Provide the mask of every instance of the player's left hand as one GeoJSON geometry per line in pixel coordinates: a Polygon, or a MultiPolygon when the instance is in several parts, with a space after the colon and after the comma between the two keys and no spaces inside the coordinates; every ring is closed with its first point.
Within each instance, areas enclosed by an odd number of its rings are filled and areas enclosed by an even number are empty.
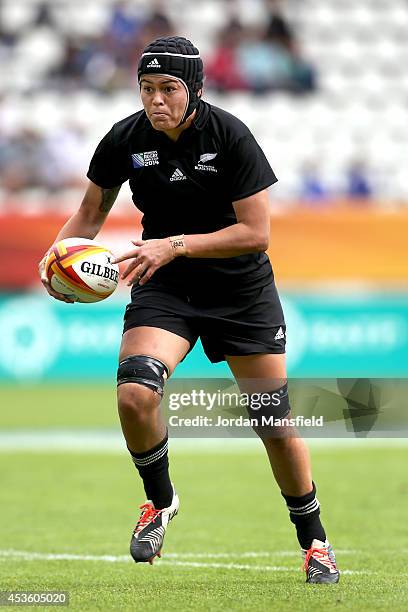
{"type": "Polygon", "coordinates": [[[129,286],[135,283],[143,285],[149,280],[157,269],[173,260],[175,256],[174,250],[168,238],[163,239],[141,240],[131,241],[136,248],[129,251],[115,258],[112,263],[119,263],[130,259],[132,260],[121,275],[122,279],[128,279],[127,285],[129,286]]]}

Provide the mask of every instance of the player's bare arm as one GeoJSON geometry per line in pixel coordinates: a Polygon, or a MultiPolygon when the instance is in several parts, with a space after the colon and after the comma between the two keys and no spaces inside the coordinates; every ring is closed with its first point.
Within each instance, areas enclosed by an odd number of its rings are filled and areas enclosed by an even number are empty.
{"type": "Polygon", "coordinates": [[[233,257],[248,253],[264,251],[268,248],[270,227],[269,199],[267,189],[233,203],[237,220],[236,224],[211,233],[184,236],[184,247],[180,249],[173,248],[171,242],[168,238],[145,241],[132,241],[136,248],[131,250],[116,258],[115,262],[118,263],[130,259],[132,260],[122,274],[122,278],[128,278],[128,285],[138,282],[142,285],[148,281],[157,269],[171,261],[174,257],[182,255],[193,258],[220,258],[233,257]]]}
{"type": "MultiPolygon", "coordinates": [[[[115,201],[120,190],[121,185],[110,189],[103,189],[90,180],[86,192],[79,208],[70,218],[61,229],[55,239],[54,243],[66,238],[75,237],[81,237],[93,240],[100,230],[108,215],[115,201]]],[[[39,263],[38,268],[41,281],[49,294],[56,299],[68,303],[73,303],[73,301],[65,296],[53,290],[46,276],[45,269],[45,264],[48,253],[48,250],[39,263]]]]}
{"type": "Polygon", "coordinates": [[[270,231],[270,215],[268,191],[266,189],[246,198],[233,202],[233,205],[237,220],[236,224],[208,234],[189,235],[184,238],[187,257],[202,258],[218,258],[233,257],[248,253],[264,251],[268,248],[270,231]]]}
{"type": "MultiPolygon", "coordinates": [[[[99,206],[99,211],[103,213],[109,213],[115,201],[120,190],[121,186],[120,186],[109,189],[97,188],[101,190],[101,197],[102,199],[99,206]]],[[[95,185],[92,182],[91,185],[95,185]]]]}

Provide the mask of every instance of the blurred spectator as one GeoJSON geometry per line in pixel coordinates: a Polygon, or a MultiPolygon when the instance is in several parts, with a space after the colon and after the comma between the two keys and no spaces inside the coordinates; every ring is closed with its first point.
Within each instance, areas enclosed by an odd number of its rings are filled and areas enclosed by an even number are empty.
{"type": "Polygon", "coordinates": [[[132,7],[129,2],[121,1],[114,4],[112,11],[111,19],[106,32],[107,40],[110,41],[114,49],[126,46],[129,46],[136,37],[142,26],[143,22],[141,15],[136,12],[134,6],[132,7]]]}
{"type": "Polygon", "coordinates": [[[63,189],[80,188],[83,186],[85,174],[88,162],[88,156],[84,148],[84,144],[85,134],[83,129],[80,125],[73,123],[65,125],[45,136],[41,144],[41,160],[39,172],[42,186],[49,192],[55,192],[63,189]]]}
{"type": "Polygon", "coordinates": [[[145,23],[146,17],[144,11],[138,10],[128,2],[117,2],[114,6],[110,21],[107,26],[106,30],[100,41],[100,54],[110,58],[112,63],[119,68],[128,70],[131,62],[133,52],[135,48],[139,50],[141,47],[139,39],[145,23]]]}
{"type": "Polygon", "coordinates": [[[8,30],[4,25],[2,15],[4,8],[4,4],[2,0],[0,0],[0,62],[6,54],[6,50],[11,50],[15,44],[17,39],[17,34],[8,30]]]}
{"type": "Polygon", "coordinates": [[[262,93],[274,90],[285,90],[295,93],[303,93],[313,90],[315,86],[314,70],[295,52],[295,48],[287,49],[279,44],[269,42],[260,30],[253,29],[238,47],[237,56],[243,78],[248,83],[251,90],[256,93],[262,93]]]}
{"type": "Polygon", "coordinates": [[[27,127],[8,138],[6,137],[0,138],[0,168],[2,185],[5,190],[14,193],[29,188],[42,185],[40,168],[41,160],[41,147],[42,141],[39,132],[33,128],[27,127]]]}
{"type": "Polygon", "coordinates": [[[40,188],[49,192],[83,186],[87,157],[84,152],[84,134],[79,126],[72,124],[63,127],[49,135],[44,135],[35,129],[26,127],[9,136],[0,132],[0,172],[2,188],[9,193],[18,193],[24,190],[35,188],[40,188]]]}
{"type": "Polygon", "coordinates": [[[363,162],[359,160],[355,160],[350,165],[347,171],[346,195],[354,199],[358,199],[362,200],[371,198],[373,195],[373,189],[369,181],[367,170],[363,162]]]}
{"type": "Polygon", "coordinates": [[[280,11],[279,4],[276,0],[270,0],[267,2],[267,6],[269,13],[269,22],[266,28],[265,39],[270,42],[281,46],[289,50],[294,42],[294,35],[291,27],[280,11]]]}
{"type": "Polygon", "coordinates": [[[149,40],[159,36],[170,35],[173,31],[173,27],[165,11],[161,9],[161,5],[156,3],[152,8],[152,12],[147,13],[128,2],[117,2],[113,7],[113,11],[105,31],[100,37],[70,37],[66,39],[63,59],[56,68],[50,72],[49,84],[64,89],[90,88],[103,92],[108,92],[118,89],[125,89],[133,86],[136,67],[141,50],[149,40]]]}
{"type": "Polygon", "coordinates": [[[315,70],[302,58],[291,28],[279,11],[277,3],[272,1],[268,3],[270,11],[270,19],[266,28],[252,27],[243,27],[237,18],[233,16],[227,25],[218,33],[216,49],[206,63],[207,86],[221,91],[230,91],[246,89],[259,94],[275,90],[284,90],[296,93],[302,93],[313,91],[316,86],[315,70]]]}
{"type": "Polygon", "coordinates": [[[58,87],[65,88],[80,87],[86,64],[92,54],[92,46],[89,41],[83,38],[73,38],[66,39],[63,58],[59,65],[54,68],[50,73],[51,84],[55,84],[58,87]]]}
{"type": "Polygon", "coordinates": [[[292,73],[291,81],[288,85],[288,89],[295,93],[309,93],[315,91],[317,87],[316,71],[314,67],[302,57],[298,46],[294,43],[291,48],[290,54],[292,73]]]}
{"type": "Polygon", "coordinates": [[[128,80],[128,74],[126,70],[122,70],[120,58],[116,60],[96,41],[96,45],[92,46],[92,50],[84,65],[83,76],[83,86],[103,92],[107,92],[125,87],[129,85],[128,80]]]}
{"type": "Polygon", "coordinates": [[[142,47],[147,42],[159,37],[172,35],[174,32],[172,24],[164,9],[163,9],[158,6],[156,10],[154,10],[144,25],[142,32],[144,40],[142,42],[142,47]]]}
{"type": "Polygon", "coordinates": [[[299,197],[304,200],[315,203],[320,203],[328,199],[329,195],[329,191],[321,178],[318,165],[314,162],[311,161],[304,164],[300,171],[300,180],[299,197]]]}
{"type": "Polygon", "coordinates": [[[221,92],[235,90],[244,90],[249,88],[249,84],[244,80],[237,55],[237,49],[244,35],[244,29],[238,19],[232,18],[228,24],[218,33],[215,50],[211,57],[207,60],[205,65],[206,73],[206,87],[216,89],[221,92]]]}
{"type": "Polygon", "coordinates": [[[30,29],[34,28],[45,27],[55,28],[56,26],[53,18],[51,12],[51,7],[47,2],[43,2],[38,5],[35,16],[31,25],[30,24],[30,29]]]}

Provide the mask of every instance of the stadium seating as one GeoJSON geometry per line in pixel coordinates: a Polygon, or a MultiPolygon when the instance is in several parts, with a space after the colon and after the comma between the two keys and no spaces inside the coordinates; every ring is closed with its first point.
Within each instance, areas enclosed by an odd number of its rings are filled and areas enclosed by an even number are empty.
{"type": "MultiPolygon", "coordinates": [[[[408,186],[404,171],[408,133],[406,107],[408,87],[407,60],[408,3],[404,0],[362,0],[358,3],[351,0],[288,0],[282,4],[288,20],[293,24],[302,54],[316,66],[318,75],[318,92],[309,96],[295,97],[280,92],[252,98],[250,94],[238,93],[221,96],[209,91],[206,98],[240,116],[257,135],[281,181],[275,192],[280,200],[290,199],[297,193],[299,169],[307,163],[317,164],[323,179],[334,187],[340,183],[344,169],[356,159],[364,159],[371,175],[378,178],[375,185],[380,200],[391,199],[402,201],[408,197],[408,186]]],[[[0,43],[0,133],[9,134],[28,123],[46,131],[68,123],[80,124],[86,135],[84,149],[90,153],[99,139],[114,121],[140,107],[133,83],[108,95],[89,90],[62,92],[38,88],[38,84],[47,71],[58,63],[63,52],[63,31],[80,35],[97,35],[106,27],[113,5],[112,0],[79,2],[49,3],[55,26],[40,25],[30,29],[39,1],[19,2],[4,0],[0,7],[4,33],[19,35],[13,47],[0,43]]],[[[182,0],[166,2],[166,8],[178,31],[193,39],[201,49],[204,57],[210,55],[215,34],[227,20],[229,3],[218,0],[197,0],[193,3],[182,0]]],[[[237,10],[242,22],[260,25],[266,20],[266,7],[262,0],[237,1],[237,10]]],[[[147,3],[141,0],[132,3],[135,13],[144,11],[147,3]]]]}

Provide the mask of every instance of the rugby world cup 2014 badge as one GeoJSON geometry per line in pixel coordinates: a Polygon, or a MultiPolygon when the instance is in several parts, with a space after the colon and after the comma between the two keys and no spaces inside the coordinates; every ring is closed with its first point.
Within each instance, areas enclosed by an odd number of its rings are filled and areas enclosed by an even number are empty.
{"type": "Polygon", "coordinates": [[[149,151],[147,152],[135,153],[131,155],[132,159],[133,167],[136,168],[140,168],[150,166],[159,165],[158,151],[149,151]]]}

